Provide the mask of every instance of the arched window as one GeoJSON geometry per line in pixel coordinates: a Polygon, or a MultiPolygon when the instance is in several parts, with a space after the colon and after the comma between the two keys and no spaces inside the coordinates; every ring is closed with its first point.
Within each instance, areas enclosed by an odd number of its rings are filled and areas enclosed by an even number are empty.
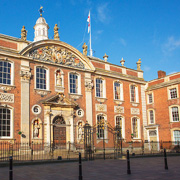
{"type": "Polygon", "coordinates": [[[47,82],[48,78],[48,70],[42,67],[36,67],[36,88],[38,89],[47,90],[48,88],[48,80],[47,82]]]}
{"type": "Polygon", "coordinates": [[[10,62],[6,61],[4,61],[0,60],[0,84],[4,84],[11,85],[12,83],[12,77],[11,79],[12,75],[12,67],[10,62]]]}
{"type": "Polygon", "coordinates": [[[45,28],[43,28],[43,36],[45,36],[45,28]]]}
{"type": "Polygon", "coordinates": [[[139,122],[137,118],[138,117],[133,117],[132,120],[132,134],[133,138],[139,138],[139,122]]]}
{"type": "Polygon", "coordinates": [[[149,110],[149,122],[150,124],[154,124],[155,122],[154,111],[153,110],[149,110]]]}
{"type": "Polygon", "coordinates": [[[80,83],[79,75],[76,73],[69,73],[69,80],[70,84],[69,85],[70,89],[69,87],[70,93],[75,94],[80,94],[80,86],[79,88],[80,84],[79,81],[80,83]]]}
{"type": "Polygon", "coordinates": [[[42,35],[41,34],[41,29],[39,27],[38,32],[38,36],[42,35]]]}
{"type": "Polygon", "coordinates": [[[173,132],[175,144],[176,146],[179,142],[180,144],[180,130],[177,130],[173,131],[173,132]]]}
{"type": "Polygon", "coordinates": [[[114,82],[114,99],[117,100],[123,100],[123,91],[122,84],[119,82],[114,82]]]}
{"type": "Polygon", "coordinates": [[[104,80],[100,78],[96,78],[96,97],[105,97],[105,81],[104,80]]]}
{"type": "Polygon", "coordinates": [[[97,138],[101,139],[104,138],[105,138],[105,131],[106,127],[105,122],[105,117],[102,115],[97,115],[97,138]]]}
{"type": "Polygon", "coordinates": [[[171,113],[172,117],[172,121],[174,122],[178,122],[179,120],[179,108],[176,106],[175,106],[171,108],[171,111],[172,115],[171,113]]]}
{"type": "Polygon", "coordinates": [[[130,101],[132,102],[136,102],[136,104],[139,100],[138,99],[138,89],[136,85],[130,85],[130,101]]]}
{"type": "Polygon", "coordinates": [[[12,133],[12,121],[11,123],[12,119],[11,121],[12,116],[11,113],[11,109],[3,107],[0,107],[0,137],[3,137],[1,138],[6,137],[4,138],[9,137],[13,136],[11,135],[12,133]]]}

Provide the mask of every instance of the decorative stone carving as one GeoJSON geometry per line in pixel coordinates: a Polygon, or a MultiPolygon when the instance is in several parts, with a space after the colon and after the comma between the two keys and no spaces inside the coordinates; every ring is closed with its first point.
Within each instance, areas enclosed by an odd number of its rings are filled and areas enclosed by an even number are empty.
{"type": "Polygon", "coordinates": [[[141,59],[139,59],[136,64],[137,64],[137,70],[140,71],[141,71],[141,59]]]}
{"type": "Polygon", "coordinates": [[[4,93],[0,93],[0,102],[3,102],[14,103],[14,94],[4,93]]]}
{"type": "Polygon", "coordinates": [[[96,97],[96,100],[99,102],[103,103],[108,99],[104,98],[100,98],[96,97]]]}
{"type": "Polygon", "coordinates": [[[103,57],[104,61],[107,62],[109,56],[105,53],[105,55],[103,57]]]}
{"type": "Polygon", "coordinates": [[[7,91],[9,91],[15,88],[15,86],[1,85],[0,86],[0,90],[7,91]]]}
{"type": "Polygon", "coordinates": [[[70,98],[73,99],[78,99],[83,95],[78,95],[70,94],[70,98]]]}
{"type": "Polygon", "coordinates": [[[60,40],[59,35],[59,31],[58,33],[59,28],[58,28],[57,24],[55,24],[54,29],[54,39],[56,40],[60,40]]]}
{"type": "Polygon", "coordinates": [[[114,101],[116,104],[120,105],[125,101],[118,100],[114,100],[114,101]]]}
{"type": "Polygon", "coordinates": [[[40,95],[45,96],[49,93],[51,92],[49,91],[43,90],[35,89],[35,92],[40,95]]]}
{"type": "Polygon", "coordinates": [[[39,131],[40,127],[39,122],[37,119],[35,122],[34,120],[33,129],[33,136],[34,138],[38,138],[39,136],[39,131]]]}
{"type": "Polygon", "coordinates": [[[30,52],[28,56],[39,60],[54,62],[54,63],[61,64],[73,67],[81,68],[84,69],[85,67],[84,65],[79,58],[78,58],[70,51],[69,51],[66,49],[59,46],[45,46],[47,47],[42,47],[38,49],[34,49],[34,50],[30,52]]]}
{"type": "Polygon", "coordinates": [[[87,51],[88,47],[85,42],[82,47],[83,49],[83,54],[87,56],[87,51]]]}
{"type": "Polygon", "coordinates": [[[93,80],[89,79],[86,79],[85,82],[85,86],[87,91],[91,91],[93,89],[94,85],[93,84],[93,80]]]}
{"type": "Polygon", "coordinates": [[[101,111],[106,112],[107,110],[107,105],[103,104],[96,104],[96,111],[101,111]]]}
{"type": "Polygon", "coordinates": [[[124,113],[124,107],[120,106],[114,106],[114,112],[117,113],[124,113]]]}
{"type": "Polygon", "coordinates": [[[124,66],[125,60],[122,58],[120,62],[122,66],[124,66]]]}
{"type": "Polygon", "coordinates": [[[132,106],[137,107],[139,103],[132,103],[132,106]]]}
{"type": "Polygon", "coordinates": [[[23,69],[22,71],[21,69],[20,75],[22,80],[30,80],[31,76],[31,73],[29,69],[27,70],[23,69]]]}
{"type": "Polygon", "coordinates": [[[26,41],[27,37],[27,32],[25,28],[25,26],[23,26],[21,32],[21,39],[25,41],[26,41]]]}
{"type": "Polygon", "coordinates": [[[140,114],[140,110],[137,108],[131,108],[131,114],[138,115],[140,114]]]}

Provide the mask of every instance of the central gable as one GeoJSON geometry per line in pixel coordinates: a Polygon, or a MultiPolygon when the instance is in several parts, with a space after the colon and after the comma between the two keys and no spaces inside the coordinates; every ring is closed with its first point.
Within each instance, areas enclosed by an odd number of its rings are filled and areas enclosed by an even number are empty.
{"type": "Polygon", "coordinates": [[[39,41],[31,44],[24,48],[20,53],[22,55],[30,58],[33,59],[46,62],[50,62],[56,64],[60,64],[65,66],[69,66],[77,68],[84,69],[95,70],[94,67],[87,57],[80,52],[76,49],[68,44],[61,41],[49,40],[42,40],[44,41],[39,41]]]}

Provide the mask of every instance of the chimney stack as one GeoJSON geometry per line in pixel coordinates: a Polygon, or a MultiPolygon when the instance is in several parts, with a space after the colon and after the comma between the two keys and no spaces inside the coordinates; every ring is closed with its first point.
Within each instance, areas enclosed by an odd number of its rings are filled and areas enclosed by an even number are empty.
{"type": "Polygon", "coordinates": [[[158,78],[162,78],[166,76],[166,72],[161,70],[159,70],[158,73],[158,78]]]}

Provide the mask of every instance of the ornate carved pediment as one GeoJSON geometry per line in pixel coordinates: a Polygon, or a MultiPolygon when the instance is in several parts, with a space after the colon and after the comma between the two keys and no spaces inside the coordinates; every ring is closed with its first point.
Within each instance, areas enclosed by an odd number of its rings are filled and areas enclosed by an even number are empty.
{"type": "Polygon", "coordinates": [[[63,93],[58,93],[58,94],[44,101],[43,104],[50,105],[59,106],[63,106],[74,107],[78,105],[78,104],[73,101],[70,99],[66,97],[65,96],[63,93]]]}
{"type": "Polygon", "coordinates": [[[74,67],[80,68],[84,69],[85,67],[84,65],[78,57],[69,50],[63,47],[59,46],[49,45],[50,46],[46,46],[35,49],[29,52],[27,55],[29,57],[40,60],[52,62],[59,64],[61,64],[74,67]]]}

